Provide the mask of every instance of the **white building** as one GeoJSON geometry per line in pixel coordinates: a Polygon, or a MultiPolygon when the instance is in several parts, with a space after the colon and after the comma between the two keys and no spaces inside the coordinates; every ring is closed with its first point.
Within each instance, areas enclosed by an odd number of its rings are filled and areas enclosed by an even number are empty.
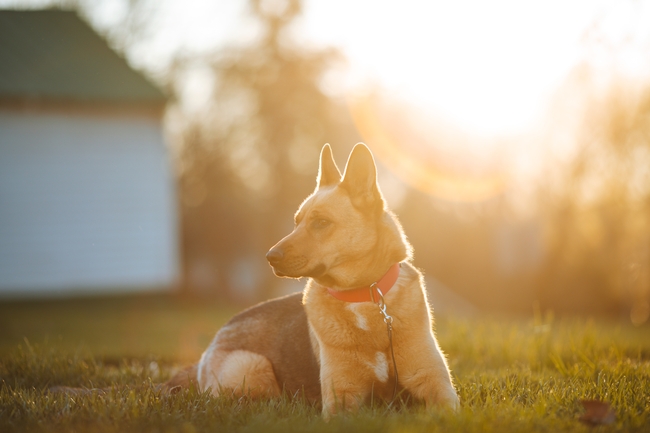
{"type": "Polygon", "coordinates": [[[0,297],[56,295],[78,293],[163,289],[173,286],[179,273],[176,207],[174,184],[168,153],[162,136],[161,119],[166,99],[162,92],[134,70],[73,12],[46,10],[42,11],[0,11],[0,297]]]}

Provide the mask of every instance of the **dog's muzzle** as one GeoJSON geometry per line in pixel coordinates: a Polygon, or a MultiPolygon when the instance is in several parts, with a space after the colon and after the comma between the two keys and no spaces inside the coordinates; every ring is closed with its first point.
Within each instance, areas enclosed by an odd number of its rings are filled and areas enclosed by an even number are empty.
{"type": "Polygon", "coordinates": [[[306,256],[302,255],[287,254],[283,248],[275,246],[265,255],[276,276],[294,278],[298,278],[306,276],[312,276],[310,272],[307,272],[306,266],[309,261],[306,256]]]}
{"type": "Polygon", "coordinates": [[[276,275],[282,277],[287,275],[280,270],[282,261],[284,258],[284,251],[279,248],[275,247],[267,252],[266,257],[273,270],[276,275]]]}
{"type": "Polygon", "coordinates": [[[276,266],[280,264],[280,263],[284,257],[284,253],[281,249],[277,248],[273,248],[267,252],[266,257],[271,266],[275,267],[276,266]]]}

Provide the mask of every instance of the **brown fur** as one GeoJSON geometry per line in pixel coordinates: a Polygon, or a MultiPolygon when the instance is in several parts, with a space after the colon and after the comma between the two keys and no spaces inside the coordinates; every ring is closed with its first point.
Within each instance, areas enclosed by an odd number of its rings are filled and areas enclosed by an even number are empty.
{"type": "Polygon", "coordinates": [[[394,374],[385,324],[377,306],[371,302],[352,304],[341,301],[328,294],[326,288],[343,290],[366,286],[380,279],[392,264],[401,262],[400,276],[394,288],[385,296],[388,312],[394,319],[394,347],[400,387],[429,407],[458,407],[459,403],[445,359],[437,344],[432,328],[432,318],[421,275],[410,263],[411,249],[396,218],[387,210],[376,180],[376,169],[372,155],[365,145],[359,144],[352,150],[342,179],[328,144],[322,149],[316,191],[304,201],[295,216],[296,228],[270,250],[267,257],[276,275],[289,278],[310,277],[303,294],[296,294],[259,304],[237,315],[220,330],[200,360],[197,371],[197,381],[200,389],[210,389],[213,394],[230,393],[256,396],[277,395],[283,390],[306,397],[309,401],[321,401],[326,418],[341,409],[352,410],[372,396],[390,399],[394,374]]]}

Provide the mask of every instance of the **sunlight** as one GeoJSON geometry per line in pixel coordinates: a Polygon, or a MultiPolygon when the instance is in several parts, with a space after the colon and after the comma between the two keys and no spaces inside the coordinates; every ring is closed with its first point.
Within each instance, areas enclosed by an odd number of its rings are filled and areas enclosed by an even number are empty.
{"type": "Polygon", "coordinates": [[[542,146],[551,145],[543,140],[530,138],[544,127],[559,90],[576,68],[587,65],[608,85],[611,74],[621,74],[631,78],[646,77],[650,66],[646,39],[650,34],[645,25],[650,18],[647,3],[576,0],[565,1],[555,0],[524,2],[509,0],[484,1],[428,2],[405,0],[400,3],[332,0],[326,4],[308,1],[305,18],[299,30],[310,38],[340,47],[350,60],[346,74],[338,73],[339,87],[334,93],[345,95],[355,122],[364,140],[379,148],[380,159],[406,182],[437,197],[459,201],[485,200],[503,192],[508,174],[537,171],[530,163],[541,163],[542,146]],[[413,110],[404,110],[397,104],[403,104],[413,110]]]}
{"type": "Polygon", "coordinates": [[[304,30],[318,40],[335,40],[335,45],[341,46],[350,59],[349,89],[374,83],[419,105],[431,108],[460,126],[485,136],[516,133],[529,128],[539,116],[545,101],[578,59],[580,38],[598,10],[588,1],[562,1],[522,2],[507,0],[488,2],[465,0],[454,2],[422,2],[407,0],[397,6],[384,2],[363,2],[347,3],[344,9],[339,7],[339,2],[330,2],[328,7],[311,2],[308,6],[309,19],[304,30]],[[337,30],[330,25],[334,20],[342,30],[337,30]],[[367,14],[368,20],[354,22],[367,14]],[[364,10],[372,10],[372,19],[364,10]]]}
{"type": "Polygon", "coordinates": [[[372,146],[379,160],[384,161],[397,176],[410,185],[435,197],[454,202],[470,202],[485,201],[502,193],[505,188],[505,180],[502,173],[492,168],[485,169],[490,165],[488,161],[482,160],[477,164],[466,161],[459,166],[457,162],[460,155],[452,155],[455,162],[432,150],[435,146],[431,143],[426,131],[420,134],[403,125],[404,121],[410,119],[409,112],[398,115],[393,111],[387,111],[377,99],[366,96],[359,96],[348,100],[349,108],[359,132],[372,146]]]}

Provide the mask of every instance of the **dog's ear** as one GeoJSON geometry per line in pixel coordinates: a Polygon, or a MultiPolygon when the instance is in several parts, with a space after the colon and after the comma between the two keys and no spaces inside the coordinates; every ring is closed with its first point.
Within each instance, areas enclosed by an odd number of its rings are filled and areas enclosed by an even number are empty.
{"type": "Polygon", "coordinates": [[[377,184],[377,172],[375,162],[372,153],[364,143],[357,143],[353,149],[347,162],[341,186],[347,190],[355,207],[368,210],[382,210],[384,204],[383,199],[377,184]]]}
{"type": "Polygon", "coordinates": [[[335,185],[341,181],[341,174],[333,158],[332,151],[329,144],[325,144],[321,150],[318,175],[317,180],[317,188],[335,185]]]}

